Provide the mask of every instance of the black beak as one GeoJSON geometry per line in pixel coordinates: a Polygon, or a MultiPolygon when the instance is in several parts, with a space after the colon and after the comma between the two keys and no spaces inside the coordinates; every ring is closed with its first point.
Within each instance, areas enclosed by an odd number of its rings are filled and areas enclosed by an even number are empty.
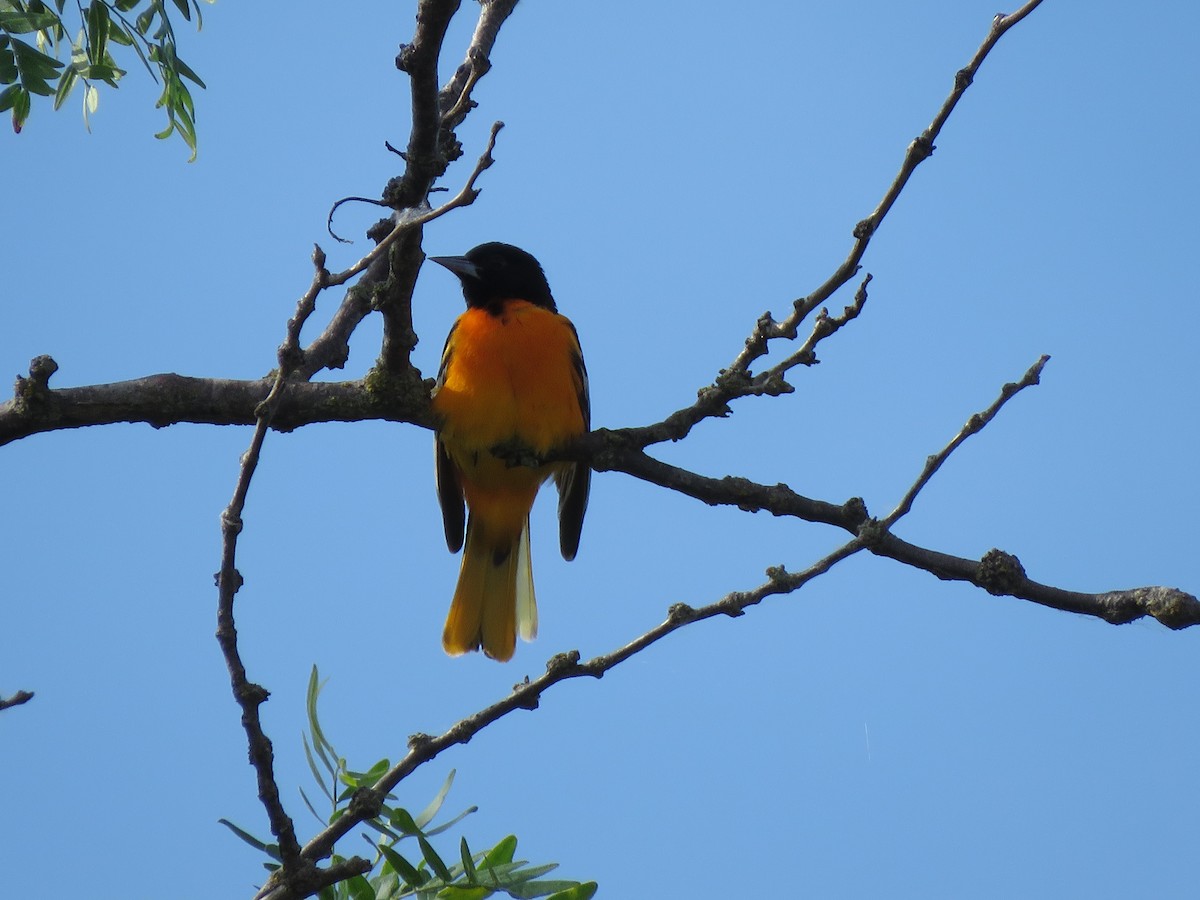
{"type": "Polygon", "coordinates": [[[429,257],[428,259],[446,268],[456,275],[461,279],[466,278],[479,279],[478,267],[465,256],[444,256],[442,257],[429,257]]]}

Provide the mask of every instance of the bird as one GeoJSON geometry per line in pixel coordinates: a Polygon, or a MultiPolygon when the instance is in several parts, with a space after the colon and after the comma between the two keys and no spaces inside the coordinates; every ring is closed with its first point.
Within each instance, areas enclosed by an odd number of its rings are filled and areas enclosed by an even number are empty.
{"type": "Polygon", "coordinates": [[[589,381],[576,329],[558,310],[543,269],[533,255],[510,244],[489,241],[469,250],[465,255],[428,257],[458,277],[467,308],[454,323],[446,340],[431,401],[436,421],[435,450],[436,485],[447,544],[452,554],[465,546],[458,579],[443,633],[443,649],[453,657],[480,649],[493,660],[508,661],[513,655],[518,633],[526,642],[536,638],[538,623],[530,554],[529,514],[541,485],[553,477],[558,491],[559,544],[563,558],[570,562],[577,554],[589,495],[591,468],[584,462],[542,462],[542,458],[590,431],[589,381]]]}

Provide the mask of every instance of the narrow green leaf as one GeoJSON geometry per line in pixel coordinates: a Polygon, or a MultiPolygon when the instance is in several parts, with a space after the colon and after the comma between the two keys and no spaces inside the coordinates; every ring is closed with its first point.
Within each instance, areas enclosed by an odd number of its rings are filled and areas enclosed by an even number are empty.
{"type": "Polygon", "coordinates": [[[511,885],[520,885],[531,881],[559,867],[557,863],[552,863],[527,867],[525,863],[521,863],[509,872],[507,883],[511,885]]]}
{"type": "Polygon", "coordinates": [[[318,821],[325,825],[326,819],[319,813],[317,811],[312,803],[307,796],[302,788],[298,788],[304,802],[308,809],[318,821]]]}
{"type": "Polygon", "coordinates": [[[0,35],[0,84],[11,84],[17,80],[18,76],[14,52],[10,46],[6,37],[0,35]]]}
{"type": "MultiPolygon", "coordinates": [[[[332,802],[333,800],[333,793],[324,781],[324,776],[318,768],[307,735],[302,734],[302,741],[307,761],[314,779],[325,795],[332,802]]],[[[334,773],[330,770],[331,777],[334,773]]]]}
{"type": "Polygon", "coordinates": [[[89,66],[84,76],[90,79],[103,81],[113,86],[116,86],[117,71],[113,66],[103,63],[98,63],[89,66]]]}
{"type": "Polygon", "coordinates": [[[471,806],[460,813],[454,818],[431,829],[424,829],[425,836],[432,836],[437,835],[451,828],[465,817],[478,811],[478,806],[471,806]]]}
{"type": "Polygon", "coordinates": [[[132,46],[147,71],[151,76],[155,83],[158,83],[159,77],[155,68],[150,65],[150,61],[140,45],[140,41],[134,37],[130,31],[126,28],[122,27],[122,31],[129,40],[129,45],[132,46]]]}
{"type": "Polygon", "coordinates": [[[598,888],[598,884],[594,881],[590,882],[578,884],[573,887],[563,890],[549,896],[546,900],[591,900],[597,892],[598,888]]]}
{"type": "Polygon", "coordinates": [[[428,878],[404,858],[400,853],[390,846],[385,844],[379,844],[378,849],[394,870],[409,886],[419,887],[427,882],[428,878]]]}
{"type": "Polygon", "coordinates": [[[85,126],[90,134],[90,116],[95,113],[98,106],[99,98],[99,92],[94,85],[85,83],[83,103],[83,115],[85,126]]]}
{"type": "Polygon", "coordinates": [[[325,683],[319,681],[318,668],[314,665],[311,672],[306,697],[306,705],[309,725],[313,738],[313,747],[332,777],[337,771],[337,767],[331,762],[331,758],[337,758],[337,753],[325,736],[321,728],[317,713],[317,706],[319,695],[325,683]]]}
{"type": "Polygon", "coordinates": [[[153,4],[149,8],[141,13],[136,17],[134,25],[139,34],[145,35],[151,26],[155,17],[157,9],[153,4]]]}
{"type": "Polygon", "coordinates": [[[204,90],[206,85],[195,72],[180,59],[175,57],[176,68],[180,75],[187,78],[204,90]]]}
{"type": "Polygon", "coordinates": [[[68,68],[63,71],[56,90],[53,109],[57,110],[61,107],[71,92],[77,80],[77,72],[72,68],[68,68]]]}
{"type": "Polygon", "coordinates": [[[61,25],[59,17],[47,10],[40,11],[18,10],[0,10],[0,31],[16,34],[24,34],[53,29],[61,25]]]}
{"type": "Polygon", "coordinates": [[[517,839],[515,835],[509,835],[503,839],[491,850],[487,853],[482,864],[489,867],[512,862],[517,845],[517,839]]]}
{"type": "Polygon", "coordinates": [[[390,818],[390,824],[395,828],[407,835],[416,835],[421,833],[421,829],[417,826],[410,813],[401,808],[396,808],[393,812],[390,818]]]}
{"type": "Polygon", "coordinates": [[[266,851],[268,845],[264,842],[256,838],[227,819],[222,818],[217,821],[225,826],[241,839],[252,846],[261,851],[266,851]]]}
{"type": "Polygon", "coordinates": [[[133,42],[125,27],[120,22],[111,22],[109,30],[109,38],[111,42],[126,46],[131,46],[133,42]]]}
{"type": "Polygon", "coordinates": [[[188,3],[188,0],[173,0],[174,4],[188,22],[191,20],[191,10],[188,3]]]}
{"type": "Polygon", "coordinates": [[[516,900],[531,900],[552,896],[560,896],[581,887],[578,882],[567,880],[531,880],[522,884],[507,888],[509,895],[516,900]]]}
{"type": "Polygon", "coordinates": [[[417,838],[423,857],[433,870],[443,881],[447,883],[451,882],[453,878],[448,867],[424,836],[418,833],[417,838]]]}
{"type": "MultiPolygon", "coordinates": [[[[44,84],[47,79],[58,77],[58,71],[65,64],[45,54],[23,41],[13,38],[11,40],[15,65],[18,71],[20,78],[27,90],[34,91],[31,82],[39,82],[44,84]]],[[[47,86],[47,93],[52,93],[47,86]]]]}
{"type": "Polygon", "coordinates": [[[13,85],[0,92],[0,113],[14,107],[16,100],[16,96],[23,91],[19,85],[13,85]]]}
{"type": "MultiPolygon", "coordinates": [[[[364,822],[363,824],[371,828],[395,842],[401,840],[403,836],[387,827],[380,819],[372,819],[364,822]]],[[[362,836],[370,841],[366,834],[362,836]]]]}
{"type": "Polygon", "coordinates": [[[88,52],[89,60],[95,65],[103,64],[107,50],[109,26],[109,8],[103,0],[93,0],[87,12],[88,30],[88,52]]]}
{"type": "Polygon", "coordinates": [[[441,787],[433,799],[424,810],[415,817],[416,824],[423,829],[437,814],[444,802],[452,785],[455,775],[455,770],[451,769],[441,787]]]}
{"type": "Polygon", "coordinates": [[[347,885],[350,896],[354,900],[376,900],[376,895],[375,891],[367,879],[360,875],[354,875],[344,883],[347,885]]]}
{"type": "Polygon", "coordinates": [[[494,894],[494,890],[479,886],[449,885],[438,893],[439,900],[482,900],[494,894]]]}
{"type": "Polygon", "coordinates": [[[398,876],[393,872],[389,871],[375,879],[376,900],[390,900],[398,893],[400,884],[398,876]]]}
{"type": "Polygon", "coordinates": [[[468,881],[472,882],[476,882],[476,869],[465,836],[460,840],[460,856],[462,863],[464,873],[468,881]]]}

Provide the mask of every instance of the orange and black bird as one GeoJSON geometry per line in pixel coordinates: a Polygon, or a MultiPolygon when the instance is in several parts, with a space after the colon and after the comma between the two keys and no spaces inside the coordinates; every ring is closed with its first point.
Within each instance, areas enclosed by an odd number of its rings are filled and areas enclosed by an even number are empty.
{"type": "Polygon", "coordinates": [[[454,553],[465,546],[459,577],[443,635],[444,650],[454,656],[481,648],[491,658],[505,662],[513,656],[516,635],[531,641],[538,631],[530,553],[529,514],[540,486],[552,476],[557,484],[560,546],[564,560],[572,560],[577,552],[589,494],[590,468],[582,462],[537,463],[542,457],[590,430],[588,379],[576,330],[569,320],[560,314],[541,266],[532,255],[512,245],[494,242],[478,245],[463,256],[430,258],[459,277],[468,309],[456,321],[447,338],[431,403],[439,422],[435,443],[436,479],[447,544],[454,553]]]}

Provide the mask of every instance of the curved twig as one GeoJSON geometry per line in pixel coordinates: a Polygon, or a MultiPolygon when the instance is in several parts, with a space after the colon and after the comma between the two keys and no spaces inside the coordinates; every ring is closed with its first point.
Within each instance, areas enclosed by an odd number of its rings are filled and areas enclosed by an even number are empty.
{"type": "Polygon", "coordinates": [[[352,196],[343,198],[333,204],[327,216],[327,231],[330,236],[340,243],[349,244],[354,242],[350,239],[343,238],[332,230],[332,220],[335,213],[338,208],[345,203],[350,202],[362,202],[378,206],[384,206],[388,205],[384,201],[374,198],[352,196]]]}

